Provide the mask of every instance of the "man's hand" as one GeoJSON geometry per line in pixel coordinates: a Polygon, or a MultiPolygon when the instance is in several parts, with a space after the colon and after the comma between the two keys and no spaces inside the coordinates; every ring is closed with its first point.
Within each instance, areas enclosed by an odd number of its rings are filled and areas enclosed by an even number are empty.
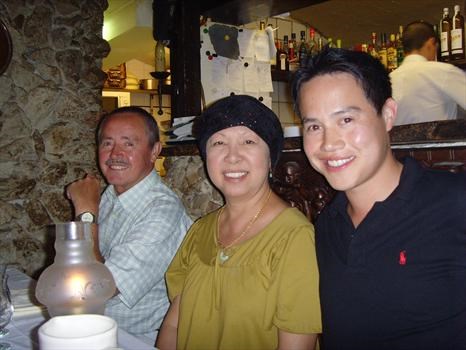
{"type": "Polygon", "coordinates": [[[98,211],[100,199],[100,193],[101,189],[99,180],[95,177],[91,175],[87,174],[83,179],[77,180],[66,187],[66,195],[72,202],[75,210],[75,214],[78,215],[85,211],[89,211],[98,216],[98,211]]]}

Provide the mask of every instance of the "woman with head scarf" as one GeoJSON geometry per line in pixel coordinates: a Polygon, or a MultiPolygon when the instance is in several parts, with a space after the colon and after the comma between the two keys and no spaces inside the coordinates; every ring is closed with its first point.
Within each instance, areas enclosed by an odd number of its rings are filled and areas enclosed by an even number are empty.
{"type": "Polygon", "coordinates": [[[169,268],[166,275],[171,305],[161,329],[156,347],[163,349],[314,349],[317,336],[321,331],[321,320],[318,290],[318,273],[315,252],[313,226],[299,210],[291,207],[271,190],[269,179],[283,147],[283,132],[277,116],[257,99],[244,95],[233,95],[217,101],[208,108],[195,123],[194,130],[211,181],[224,197],[225,205],[201,218],[192,226],[169,268]]]}

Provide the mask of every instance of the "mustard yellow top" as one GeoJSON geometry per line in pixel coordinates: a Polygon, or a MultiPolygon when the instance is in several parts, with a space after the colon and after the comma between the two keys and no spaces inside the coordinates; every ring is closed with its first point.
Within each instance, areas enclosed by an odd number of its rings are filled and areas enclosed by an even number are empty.
{"type": "Polygon", "coordinates": [[[229,253],[229,259],[222,264],[215,244],[217,211],[210,213],[193,224],[170,266],[166,275],[170,299],[181,295],[180,311],[178,329],[178,349],[243,349],[276,349],[278,344],[278,329],[294,333],[321,333],[321,319],[318,289],[318,272],[316,259],[313,227],[302,213],[294,208],[287,208],[257,235],[233,248],[229,253]]]}

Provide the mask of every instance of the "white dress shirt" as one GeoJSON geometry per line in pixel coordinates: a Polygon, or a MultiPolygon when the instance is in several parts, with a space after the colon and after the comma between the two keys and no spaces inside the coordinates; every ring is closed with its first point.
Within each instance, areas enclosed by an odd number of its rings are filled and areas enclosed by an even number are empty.
{"type": "Polygon", "coordinates": [[[423,56],[416,54],[411,54],[406,56],[401,66],[397,69],[390,73],[393,92],[393,98],[397,101],[398,107],[397,118],[395,122],[396,125],[425,122],[437,120],[442,120],[455,119],[457,115],[457,104],[466,110],[466,73],[452,64],[440,62],[429,61],[423,56]]]}

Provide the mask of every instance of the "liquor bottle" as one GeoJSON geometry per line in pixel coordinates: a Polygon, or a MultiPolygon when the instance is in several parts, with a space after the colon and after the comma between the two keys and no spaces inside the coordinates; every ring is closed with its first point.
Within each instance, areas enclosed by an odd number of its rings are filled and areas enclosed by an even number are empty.
{"type": "Polygon", "coordinates": [[[288,45],[288,55],[290,63],[295,62],[297,62],[297,57],[295,49],[296,45],[296,35],[295,33],[291,33],[291,40],[289,40],[288,45]]]}
{"type": "Polygon", "coordinates": [[[440,37],[441,55],[440,60],[446,62],[450,60],[451,50],[451,19],[449,16],[449,9],[444,7],[443,12],[443,16],[440,22],[440,37]]]}
{"type": "MultiPolygon", "coordinates": [[[[273,41],[274,41],[276,50],[277,50],[277,40],[274,35],[275,31],[273,31],[273,26],[272,24],[268,24],[267,27],[270,27],[272,29],[272,33],[273,41]]],[[[276,53],[274,57],[271,57],[270,64],[271,62],[271,69],[276,69],[276,55],[277,57],[276,53]]]]}
{"type": "Polygon", "coordinates": [[[387,46],[387,68],[389,72],[393,71],[394,70],[398,67],[397,62],[397,51],[395,39],[395,34],[390,34],[390,38],[389,42],[387,46]]]}
{"type": "Polygon", "coordinates": [[[377,59],[379,59],[379,56],[377,50],[377,36],[376,32],[372,32],[371,35],[371,42],[368,47],[368,53],[373,57],[377,59]]]}
{"type": "Polygon", "coordinates": [[[326,47],[327,46],[329,48],[335,48],[336,46],[336,45],[333,41],[332,37],[329,37],[327,41],[326,47]]]}
{"type": "Polygon", "coordinates": [[[402,42],[403,31],[403,27],[401,24],[399,27],[399,31],[396,36],[396,40],[397,60],[397,66],[399,67],[401,64],[404,58],[404,50],[402,42]]]}
{"type": "Polygon", "coordinates": [[[318,42],[317,49],[317,53],[320,53],[322,51],[323,47],[323,39],[320,35],[317,41],[318,42]]]}
{"type": "Polygon", "coordinates": [[[342,40],[341,39],[337,39],[336,44],[337,44],[337,48],[342,48],[342,40]]]}
{"type": "Polygon", "coordinates": [[[279,70],[284,71],[289,71],[289,60],[287,51],[288,45],[288,37],[289,36],[285,35],[283,41],[283,43],[280,50],[279,56],[278,67],[279,65],[279,70]]]}
{"type": "Polygon", "coordinates": [[[387,48],[386,45],[386,33],[382,33],[381,35],[380,44],[380,48],[378,51],[379,58],[381,62],[384,66],[386,69],[388,66],[387,48]]]}
{"type": "Polygon", "coordinates": [[[298,54],[299,64],[301,67],[304,66],[307,60],[308,52],[308,48],[307,44],[305,40],[305,31],[302,31],[300,32],[301,38],[300,44],[298,50],[298,54]]]}
{"type": "Polygon", "coordinates": [[[455,13],[452,19],[451,40],[451,60],[465,59],[465,31],[464,18],[461,14],[459,4],[454,6],[455,13]]]}
{"type": "Polygon", "coordinates": [[[313,57],[314,56],[317,54],[318,45],[315,39],[315,32],[314,28],[311,27],[310,30],[310,37],[308,45],[309,49],[309,56],[313,57]]]}
{"type": "Polygon", "coordinates": [[[294,71],[298,69],[299,61],[298,63],[298,58],[296,52],[296,35],[295,33],[291,33],[291,38],[288,42],[288,53],[289,67],[291,71],[294,71]]]}

